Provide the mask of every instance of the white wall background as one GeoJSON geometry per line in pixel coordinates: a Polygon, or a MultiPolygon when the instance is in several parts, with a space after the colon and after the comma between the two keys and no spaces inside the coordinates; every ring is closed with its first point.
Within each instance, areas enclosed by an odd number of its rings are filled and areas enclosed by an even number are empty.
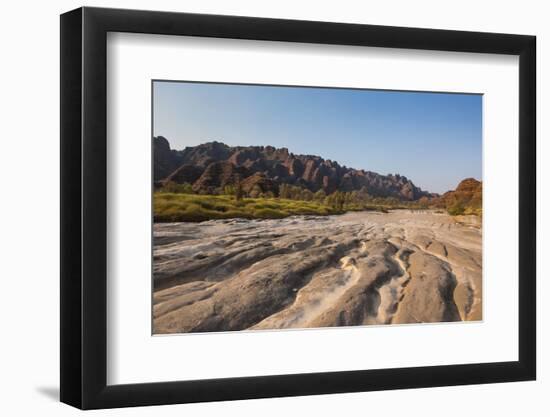
{"type": "MultiPolygon", "coordinates": [[[[59,231],[59,14],[83,4],[72,0],[61,0],[54,3],[33,1],[7,3],[3,5],[1,23],[1,106],[2,146],[0,154],[0,175],[3,193],[0,208],[1,263],[2,297],[0,304],[2,340],[0,344],[0,409],[3,415],[25,415],[39,412],[46,415],[75,415],[78,411],[57,402],[58,391],[59,231]]],[[[547,395],[550,390],[550,362],[547,357],[550,341],[550,303],[544,301],[550,285],[541,266],[545,254],[550,248],[550,221],[540,213],[550,210],[550,191],[543,189],[550,179],[550,165],[542,166],[550,157],[550,148],[542,139],[548,135],[549,123],[543,118],[550,95],[550,84],[543,73],[550,74],[550,29],[545,1],[478,1],[464,0],[457,2],[406,0],[388,2],[346,1],[311,1],[197,0],[181,1],[159,0],[88,1],[89,6],[116,7],[349,22],[388,25],[532,34],[538,36],[538,107],[539,225],[538,322],[539,376],[536,382],[290,398],[99,411],[94,415],[180,415],[184,413],[203,416],[294,415],[380,414],[417,416],[514,415],[544,415],[550,411],[547,395]]]]}

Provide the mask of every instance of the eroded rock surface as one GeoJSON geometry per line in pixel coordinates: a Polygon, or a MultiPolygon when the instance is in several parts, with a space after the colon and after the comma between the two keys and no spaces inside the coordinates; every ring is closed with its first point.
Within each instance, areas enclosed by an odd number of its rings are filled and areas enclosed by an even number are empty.
{"type": "Polygon", "coordinates": [[[315,217],[302,216],[275,220],[217,220],[200,223],[166,223],[154,225],[154,277],[153,320],[155,333],[168,333],[295,328],[481,320],[482,279],[481,232],[479,221],[474,217],[453,218],[445,214],[399,210],[385,214],[372,212],[349,213],[341,216],[315,217]]]}

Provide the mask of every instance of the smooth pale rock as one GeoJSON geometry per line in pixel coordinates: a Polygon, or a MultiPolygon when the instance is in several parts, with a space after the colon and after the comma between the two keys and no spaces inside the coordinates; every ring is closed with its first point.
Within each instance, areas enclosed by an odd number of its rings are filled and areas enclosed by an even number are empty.
{"type": "Polygon", "coordinates": [[[439,322],[467,320],[481,320],[482,303],[481,296],[482,283],[481,228],[466,216],[457,221],[450,216],[429,211],[421,212],[399,210],[388,213],[360,212],[328,217],[300,216],[274,220],[219,220],[200,223],[166,223],[154,225],[154,263],[153,325],[155,333],[197,332],[342,326],[439,322]]]}

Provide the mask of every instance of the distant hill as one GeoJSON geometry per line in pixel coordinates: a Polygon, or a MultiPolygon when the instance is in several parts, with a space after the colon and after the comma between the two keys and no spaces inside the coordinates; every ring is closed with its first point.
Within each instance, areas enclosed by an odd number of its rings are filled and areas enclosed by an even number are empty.
{"type": "Polygon", "coordinates": [[[196,193],[215,193],[227,186],[239,183],[245,192],[256,189],[277,195],[280,185],[285,184],[295,185],[314,192],[321,190],[328,194],[337,191],[366,191],[370,195],[376,197],[393,197],[403,201],[413,201],[424,197],[432,199],[440,196],[422,190],[404,176],[397,174],[382,175],[374,172],[340,166],[336,161],[327,160],[315,155],[295,155],[286,148],[275,148],[271,146],[240,146],[232,147],[216,141],[206,143],[178,151],[171,148],[168,140],[161,136],[153,137],[154,165],[154,179],[156,184],[160,185],[170,181],[179,184],[189,183],[196,193]]]}
{"type": "Polygon", "coordinates": [[[482,206],[482,182],[472,178],[468,178],[461,181],[455,190],[446,192],[438,198],[433,200],[433,203],[437,206],[447,209],[451,214],[481,214],[482,206]]]}

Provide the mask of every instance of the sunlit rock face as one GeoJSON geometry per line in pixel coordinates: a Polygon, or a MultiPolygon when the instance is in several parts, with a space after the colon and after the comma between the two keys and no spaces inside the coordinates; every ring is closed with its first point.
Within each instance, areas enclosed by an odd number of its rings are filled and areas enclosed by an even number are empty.
{"type": "Polygon", "coordinates": [[[336,161],[326,160],[319,156],[311,155],[298,155],[291,153],[285,148],[278,149],[271,146],[245,146],[231,147],[220,142],[209,142],[179,151],[171,149],[167,139],[161,136],[153,138],[154,167],[154,180],[159,183],[169,181],[181,184],[188,182],[197,193],[209,193],[226,185],[233,185],[259,173],[266,179],[258,185],[262,192],[277,191],[281,184],[298,185],[313,192],[322,190],[326,193],[337,191],[363,191],[374,197],[392,197],[406,201],[418,200],[423,197],[431,198],[437,196],[420,189],[404,176],[396,174],[382,175],[374,172],[340,166],[336,161]]]}

